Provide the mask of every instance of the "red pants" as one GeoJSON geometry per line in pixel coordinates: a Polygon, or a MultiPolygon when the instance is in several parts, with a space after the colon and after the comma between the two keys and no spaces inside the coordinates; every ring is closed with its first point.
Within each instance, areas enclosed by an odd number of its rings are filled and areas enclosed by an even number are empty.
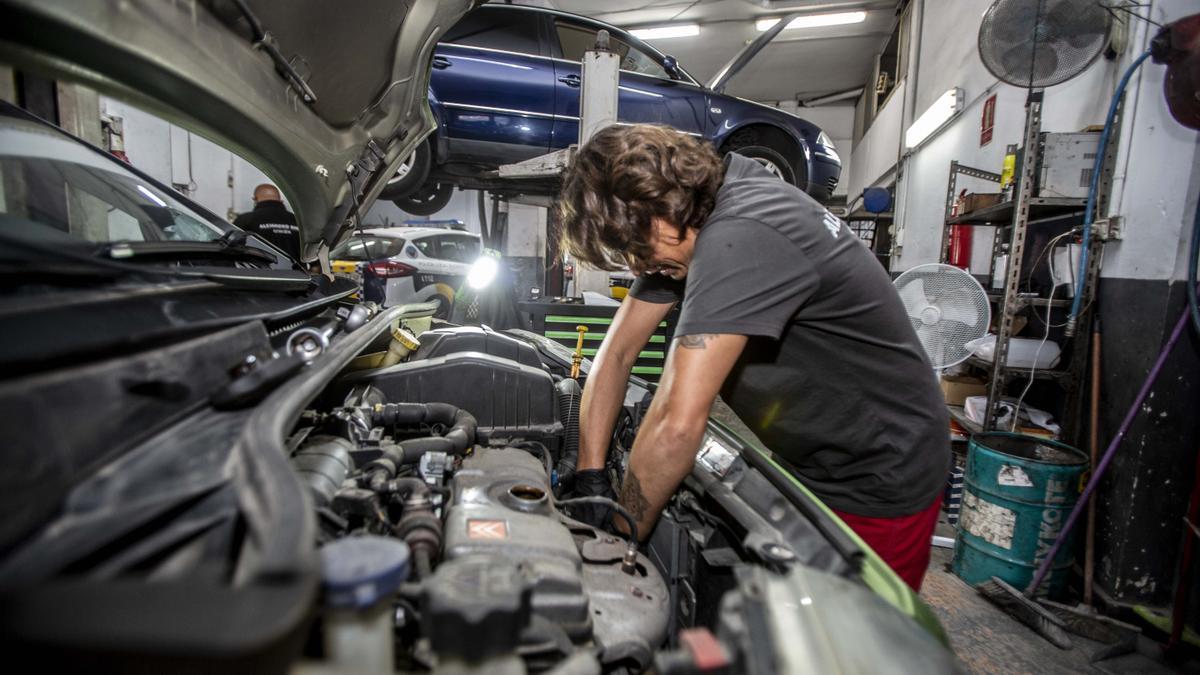
{"type": "Polygon", "coordinates": [[[930,560],[931,542],[942,500],[940,495],[930,507],[915,514],[894,518],[876,518],[856,515],[834,510],[838,516],[852,529],[911,587],[918,593],[930,560]]]}

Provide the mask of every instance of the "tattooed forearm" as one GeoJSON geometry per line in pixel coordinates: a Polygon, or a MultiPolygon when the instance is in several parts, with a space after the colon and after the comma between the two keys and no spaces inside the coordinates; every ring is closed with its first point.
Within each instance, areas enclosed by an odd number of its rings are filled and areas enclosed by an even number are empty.
{"type": "Polygon", "coordinates": [[[631,469],[626,472],[618,502],[628,510],[634,519],[639,522],[643,521],[650,508],[650,504],[644,494],[639,480],[636,474],[631,469]]]}
{"type": "Polygon", "coordinates": [[[707,343],[716,336],[713,334],[695,334],[677,337],[675,340],[679,347],[690,349],[706,349],[707,343]]]}

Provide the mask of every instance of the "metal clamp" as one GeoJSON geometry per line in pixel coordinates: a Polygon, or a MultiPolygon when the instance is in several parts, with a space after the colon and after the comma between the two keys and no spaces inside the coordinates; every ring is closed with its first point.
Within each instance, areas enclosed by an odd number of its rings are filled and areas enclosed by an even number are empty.
{"type": "Polygon", "coordinates": [[[298,329],[290,335],[286,343],[286,352],[291,355],[299,355],[305,362],[310,362],[326,350],[329,345],[329,337],[324,333],[314,328],[307,327],[298,329]]]}
{"type": "Polygon", "coordinates": [[[1093,222],[1093,235],[1100,241],[1120,241],[1123,237],[1123,228],[1124,222],[1121,216],[1115,215],[1107,218],[1097,219],[1093,222]]]}

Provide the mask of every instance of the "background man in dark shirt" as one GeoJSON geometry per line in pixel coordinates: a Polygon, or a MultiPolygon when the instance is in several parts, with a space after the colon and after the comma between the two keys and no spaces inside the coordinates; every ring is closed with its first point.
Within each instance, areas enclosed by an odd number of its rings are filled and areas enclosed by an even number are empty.
{"type": "Polygon", "coordinates": [[[234,222],[235,226],[257,235],[283,251],[295,261],[299,261],[301,254],[301,240],[299,228],[293,214],[287,210],[282,201],[282,197],[278,189],[270,184],[260,184],[255,189],[253,197],[255,205],[253,210],[239,215],[234,222]]]}
{"type": "Polygon", "coordinates": [[[647,537],[665,504],[692,467],[711,406],[718,393],[771,450],[788,462],[800,481],[842,517],[910,585],[918,590],[929,560],[930,540],[950,459],[946,410],[932,369],[889,277],[862,242],[838,219],[797,188],[780,181],[751,159],[730,154],[723,163],[708,145],[667,128],[641,125],[605,129],[582,147],[565,180],[559,208],[563,243],[577,259],[607,270],[627,266],[640,276],[616,315],[589,373],[583,396],[577,493],[611,494],[602,467],[632,364],[655,328],[677,302],[683,306],[661,382],[632,449],[620,497],[647,537]]]}

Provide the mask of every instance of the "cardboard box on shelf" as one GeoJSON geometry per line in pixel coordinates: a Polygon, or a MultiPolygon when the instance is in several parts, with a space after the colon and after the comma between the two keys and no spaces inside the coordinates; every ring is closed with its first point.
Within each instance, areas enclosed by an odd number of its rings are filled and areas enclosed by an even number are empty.
{"type": "Polygon", "coordinates": [[[963,405],[967,397],[974,396],[987,395],[987,382],[981,378],[957,375],[941,377],[941,386],[946,403],[950,405],[963,405]]]}
{"type": "Polygon", "coordinates": [[[1004,196],[1000,193],[969,193],[962,197],[958,213],[963,214],[968,214],[976,210],[999,204],[1002,200],[1004,196]]]}

